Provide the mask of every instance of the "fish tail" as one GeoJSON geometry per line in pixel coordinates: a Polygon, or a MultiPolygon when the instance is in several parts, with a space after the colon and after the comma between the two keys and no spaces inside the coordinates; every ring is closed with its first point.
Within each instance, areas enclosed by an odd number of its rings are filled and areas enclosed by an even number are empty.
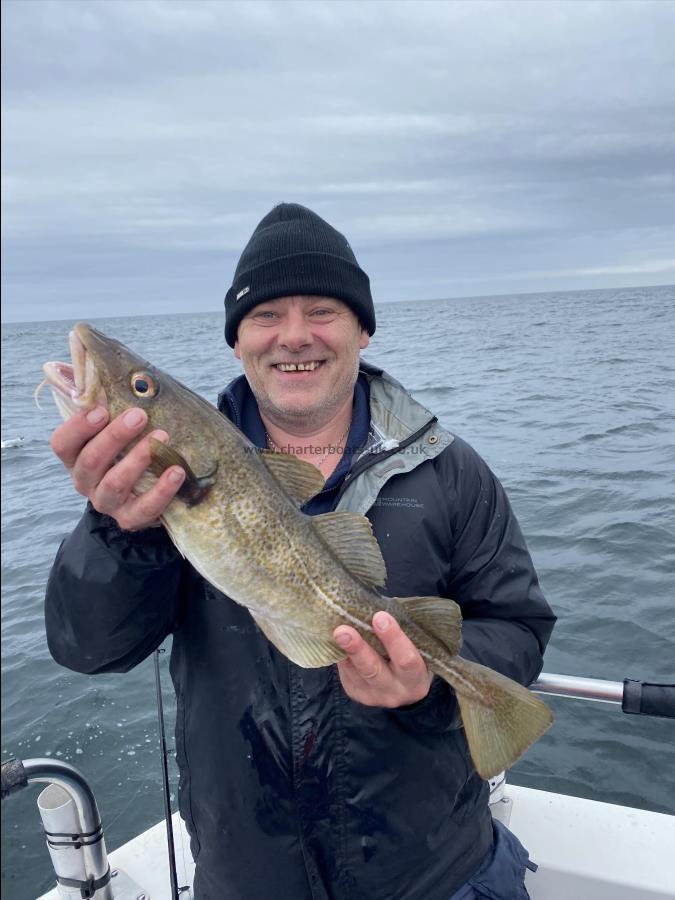
{"type": "Polygon", "coordinates": [[[547,705],[526,688],[510,679],[482,665],[454,656],[450,665],[431,666],[434,672],[447,681],[456,691],[470,753],[477,771],[485,779],[491,778],[513,765],[548,729],[553,722],[553,716],[547,705]]]}

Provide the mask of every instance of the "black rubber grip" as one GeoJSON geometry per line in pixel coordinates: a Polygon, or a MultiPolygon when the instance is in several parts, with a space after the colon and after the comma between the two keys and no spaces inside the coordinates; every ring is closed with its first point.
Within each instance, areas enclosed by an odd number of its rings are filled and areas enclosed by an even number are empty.
{"type": "Polygon", "coordinates": [[[20,759],[13,758],[3,763],[1,767],[1,798],[4,799],[11,794],[27,786],[28,782],[23,763],[20,759]]]}
{"type": "Polygon", "coordinates": [[[622,705],[623,712],[631,714],[670,718],[675,718],[675,684],[661,684],[647,683],[629,679],[624,679],[624,689],[622,705]]]}

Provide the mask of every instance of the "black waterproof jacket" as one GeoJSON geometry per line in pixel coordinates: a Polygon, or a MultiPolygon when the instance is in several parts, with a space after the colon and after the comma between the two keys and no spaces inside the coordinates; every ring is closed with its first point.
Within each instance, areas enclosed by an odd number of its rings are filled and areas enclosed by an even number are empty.
{"type": "MultiPolygon", "coordinates": [[[[445,900],[481,865],[493,842],[487,788],[472,766],[452,689],[437,678],[422,702],[399,710],[365,707],[350,700],[342,690],[335,666],[306,671],[285,659],[263,636],[247,611],[210,586],[179,555],[161,528],[130,535],[90,508],[59,550],[45,595],[48,647],[58,662],[79,672],[129,671],[172,633],[171,671],[177,695],[177,756],[180,769],[179,806],[190,832],[196,865],[195,896],[200,900],[445,900]]],[[[370,441],[343,484],[335,507],[367,513],[387,564],[389,595],[439,595],[453,598],[463,606],[463,654],[526,684],[537,678],[554,617],[542,595],[526,545],[502,486],[474,450],[446,431],[389,376],[364,364],[361,369],[370,384],[370,441]]]]}

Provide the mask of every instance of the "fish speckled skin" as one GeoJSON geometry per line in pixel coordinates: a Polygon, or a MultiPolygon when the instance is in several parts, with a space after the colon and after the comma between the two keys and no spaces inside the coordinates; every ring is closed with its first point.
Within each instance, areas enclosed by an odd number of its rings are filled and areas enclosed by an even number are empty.
{"type": "Polygon", "coordinates": [[[549,727],[553,719],[547,706],[525,688],[489,669],[458,657],[461,641],[461,612],[453,600],[437,598],[390,598],[379,592],[387,573],[367,518],[343,511],[310,518],[300,511],[300,505],[320,490],[324,480],[316,468],[292,456],[259,450],[225,417],[210,404],[118,342],[81,323],[70,336],[74,373],[63,363],[47,363],[45,373],[64,417],[104,399],[112,418],[134,404],[148,412],[147,433],[160,428],[169,434],[169,447],[153,441],[155,474],[173,464],[184,465],[188,474],[183,487],[161,518],[177,548],[210,583],[248,609],[266,636],[296,664],[312,667],[331,664],[346,656],[331,637],[338,624],[352,625],[374,648],[384,652],[370,624],[374,613],[382,608],[393,615],[420,652],[430,671],[447,680],[457,693],[472,759],[482,777],[491,777],[509,766],[549,727]]]}

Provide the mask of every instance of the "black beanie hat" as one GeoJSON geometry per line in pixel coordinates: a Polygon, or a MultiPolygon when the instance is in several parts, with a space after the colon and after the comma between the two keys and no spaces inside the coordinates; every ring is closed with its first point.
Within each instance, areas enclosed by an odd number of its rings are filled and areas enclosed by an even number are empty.
{"type": "Polygon", "coordinates": [[[267,300],[293,295],[314,295],[339,299],[351,308],[370,335],[375,332],[375,316],[368,275],[360,268],[347,239],[315,213],[302,205],[282,203],[273,208],[262,220],[253,233],[239,260],[232,284],[225,297],[225,337],[228,344],[234,346],[240,321],[255,306],[267,300]]]}

